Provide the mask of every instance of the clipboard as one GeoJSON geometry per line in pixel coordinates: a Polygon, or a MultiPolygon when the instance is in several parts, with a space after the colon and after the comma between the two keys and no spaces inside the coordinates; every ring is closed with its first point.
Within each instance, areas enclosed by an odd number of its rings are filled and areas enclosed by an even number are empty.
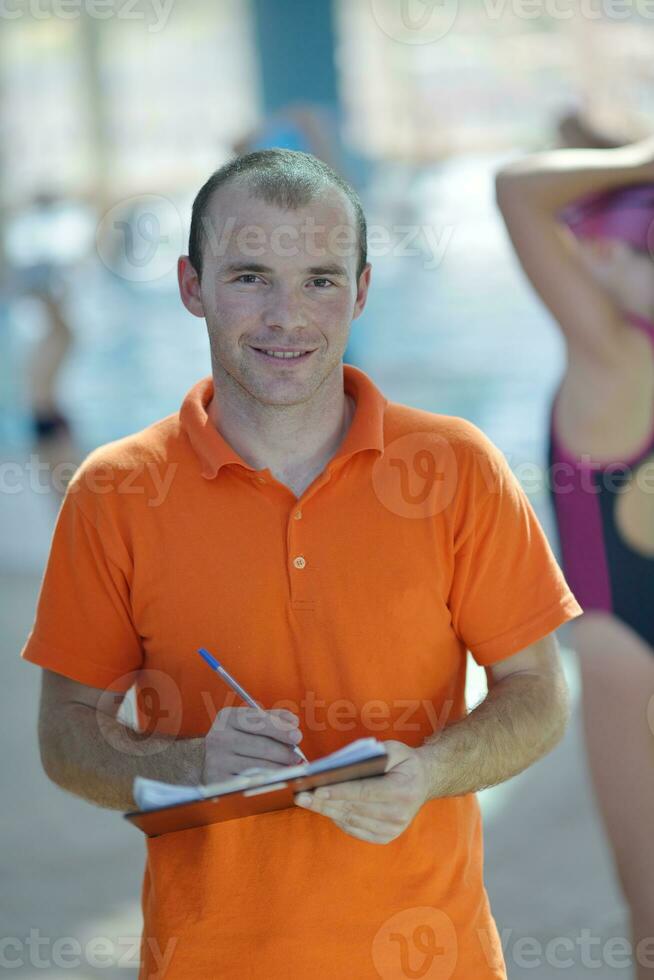
{"type": "Polygon", "coordinates": [[[144,810],[137,810],[124,813],[123,817],[150,838],[166,834],[267,812],[271,812],[295,806],[294,795],[301,791],[345,781],[378,775],[385,771],[388,758],[387,750],[383,749],[375,756],[361,761],[343,764],[313,774],[296,776],[285,781],[260,782],[248,788],[219,793],[200,799],[144,810]]]}

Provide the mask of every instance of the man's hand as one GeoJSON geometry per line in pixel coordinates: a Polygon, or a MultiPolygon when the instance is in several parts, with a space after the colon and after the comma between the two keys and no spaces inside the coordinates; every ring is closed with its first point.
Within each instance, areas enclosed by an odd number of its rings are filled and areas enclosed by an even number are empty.
{"type": "Polygon", "coordinates": [[[374,843],[385,844],[397,838],[409,825],[427,799],[427,774],[424,762],[418,751],[396,740],[385,740],[384,745],[389,757],[384,775],[343,782],[294,795],[296,804],[331,818],[337,826],[352,836],[374,843]]]}
{"type": "Polygon", "coordinates": [[[302,738],[298,717],[291,712],[284,709],[258,710],[251,707],[237,707],[229,706],[218,711],[211,728],[204,740],[204,754],[201,778],[203,784],[225,780],[252,767],[278,769],[296,764],[298,760],[293,748],[302,738]]]}

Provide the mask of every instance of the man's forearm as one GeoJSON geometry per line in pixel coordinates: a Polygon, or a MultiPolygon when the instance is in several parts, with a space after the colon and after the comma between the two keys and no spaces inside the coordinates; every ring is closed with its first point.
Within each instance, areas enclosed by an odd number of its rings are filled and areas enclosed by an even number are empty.
{"type": "Polygon", "coordinates": [[[42,739],[41,744],[48,744],[48,752],[42,752],[43,765],[48,776],[61,787],[101,807],[126,811],[137,808],[132,793],[133,780],[137,775],[178,784],[200,784],[204,755],[204,738],[177,739],[140,733],[104,713],[99,722],[96,709],[82,704],[69,704],[58,718],[56,732],[49,731],[47,740],[42,739]]]}
{"type": "Polygon", "coordinates": [[[584,194],[629,184],[654,181],[654,141],[646,140],[639,143],[613,149],[559,149],[532,154],[506,165],[499,170],[496,176],[497,199],[500,206],[513,200],[518,193],[521,200],[531,206],[537,206],[549,213],[555,213],[584,194]]]}
{"type": "Polygon", "coordinates": [[[553,748],[562,737],[569,717],[569,698],[564,676],[558,673],[548,677],[536,674],[516,673],[497,682],[489,691],[485,699],[465,717],[431,736],[417,750],[426,765],[429,789],[428,798],[463,795],[495,785],[522,771],[553,748]]]}

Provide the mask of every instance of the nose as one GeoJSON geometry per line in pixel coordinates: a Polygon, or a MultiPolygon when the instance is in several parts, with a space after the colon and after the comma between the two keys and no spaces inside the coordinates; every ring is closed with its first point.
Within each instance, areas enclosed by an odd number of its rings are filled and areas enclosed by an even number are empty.
{"type": "Polygon", "coordinates": [[[263,313],[265,326],[270,328],[295,329],[306,326],[307,321],[301,296],[296,288],[278,282],[271,290],[263,313]]]}

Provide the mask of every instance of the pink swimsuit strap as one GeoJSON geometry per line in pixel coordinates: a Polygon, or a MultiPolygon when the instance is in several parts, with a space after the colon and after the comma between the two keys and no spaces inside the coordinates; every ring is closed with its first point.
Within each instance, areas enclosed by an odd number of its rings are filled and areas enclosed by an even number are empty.
{"type": "Polygon", "coordinates": [[[649,335],[654,344],[654,322],[634,312],[625,312],[624,314],[625,318],[635,326],[641,329],[649,335]]]}

